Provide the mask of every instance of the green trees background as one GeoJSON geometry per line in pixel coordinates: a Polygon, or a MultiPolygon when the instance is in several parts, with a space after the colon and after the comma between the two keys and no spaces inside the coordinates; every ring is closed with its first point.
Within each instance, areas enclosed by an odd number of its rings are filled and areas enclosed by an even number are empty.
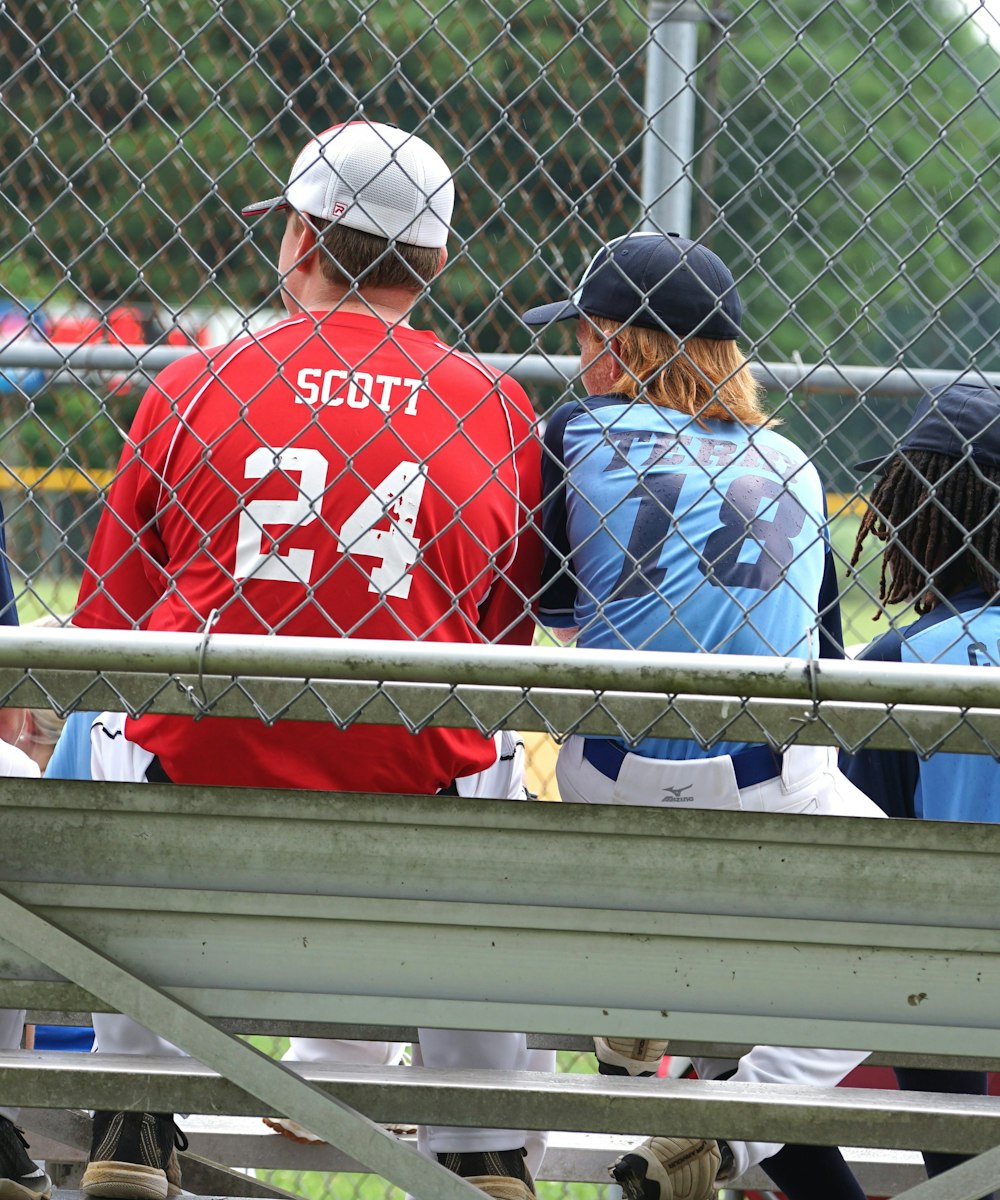
{"type": "MultiPolygon", "coordinates": [[[[421,130],[457,168],[459,197],[451,262],[422,320],[482,351],[524,351],[532,344],[515,313],[573,281],[599,241],[638,226],[648,11],[640,0],[412,0],[378,4],[309,0],[163,0],[140,8],[99,0],[71,8],[52,0],[27,0],[0,10],[0,186],[6,236],[0,249],[0,288],[17,301],[153,302],[172,312],[233,306],[246,314],[275,302],[273,269],[281,223],[263,221],[248,232],[237,214],[242,202],[278,191],[307,132],[360,113],[421,130]]],[[[863,364],[997,369],[996,308],[1000,62],[957,0],[844,0],[819,6],[807,0],[702,0],[700,62],[692,82],[699,93],[694,227],[735,269],[747,311],[746,332],[759,358],[863,364]]],[[[853,398],[792,406],[778,397],[785,419],[834,463],[873,427],[853,398]]],[[[571,352],[571,330],[545,334],[545,350],[571,352]]]]}

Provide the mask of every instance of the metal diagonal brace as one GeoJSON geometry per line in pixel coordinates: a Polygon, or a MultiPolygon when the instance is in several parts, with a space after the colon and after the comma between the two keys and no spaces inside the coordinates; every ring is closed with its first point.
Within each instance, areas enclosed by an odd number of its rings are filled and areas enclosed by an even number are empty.
{"type": "Polygon", "coordinates": [[[373,1122],[247,1044],[219,1029],[192,1009],[135,976],[81,940],[41,917],[0,889],[0,924],[5,939],[112,1005],[114,1009],[137,1020],[268,1105],[291,1118],[420,1200],[482,1200],[482,1193],[456,1175],[430,1161],[373,1122]]]}
{"type": "Polygon", "coordinates": [[[992,1190],[1000,1181],[1000,1147],[995,1147],[935,1177],[903,1192],[897,1193],[896,1200],[978,1200],[992,1190]]]}

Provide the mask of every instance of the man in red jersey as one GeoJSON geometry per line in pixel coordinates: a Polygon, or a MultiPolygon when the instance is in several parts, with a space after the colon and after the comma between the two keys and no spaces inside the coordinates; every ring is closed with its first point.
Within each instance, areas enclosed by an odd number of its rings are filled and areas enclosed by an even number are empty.
{"type": "MultiPolygon", "coordinates": [[[[456,643],[531,642],[531,602],[540,584],[540,547],[531,515],[540,501],[540,454],[532,409],[520,385],[410,324],[410,311],[444,265],[454,191],[449,167],[425,141],[392,126],[358,121],[334,127],[311,139],[297,158],[283,196],[243,210],[246,217],[286,212],[278,266],[287,319],[216,350],[184,357],[159,374],[140,405],[90,553],[74,622],[83,627],[355,637],[456,643]]],[[[500,755],[501,740],[464,729],[430,729],[414,735],[396,726],[357,725],[344,732],[324,723],[282,721],[269,728],[253,720],[105,715],[93,726],[92,765],[95,778],[320,789],[508,796],[521,794],[521,756],[500,755]]],[[[166,1197],[173,1140],[172,1114],[97,1114],[84,1190],[96,1195],[166,1197]]],[[[423,1133],[426,1150],[494,1196],[526,1200],[534,1191],[522,1161],[525,1132],[431,1128],[423,1133]]],[[[426,1065],[524,1068],[524,1035],[427,1032],[420,1040],[426,1065]]],[[[179,1053],[126,1018],[94,1016],[99,1048],[106,1052],[179,1053]]]]}
{"type": "MultiPolygon", "coordinates": [[[[289,209],[278,265],[288,319],[222,348],[185,357],[161,372],[139,407],[88,561],[73,624],[98,628],[201,631],[213,614],[212,631],[455,642],[531,641],[530,600],[537,590],[539,550],[529,517],[539,498],[539,450],[531,429],[534,414],[520,386],[409,323],[411,307],[443,265],[454,188],[446,165],[426,143],[397,129],[358,122],[332,129],[312,140],[297,160],[285,196],[245,210],[289,209]]],[[[125,722],[126,738],[154,755],[175,782],[432,793],[495,762],[494,743],[470,730],[436,729],[413,735],[397,727],[357,726],[342,732],[321,723],[179,718],[153,715],[125,722]]]]}

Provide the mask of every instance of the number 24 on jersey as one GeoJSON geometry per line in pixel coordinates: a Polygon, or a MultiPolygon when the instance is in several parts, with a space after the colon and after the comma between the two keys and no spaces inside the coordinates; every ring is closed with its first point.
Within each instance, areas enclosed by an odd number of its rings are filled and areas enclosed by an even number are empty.
{"type": "MultiPolygon", "coordinates": [[[[268,580],[306,587],[315,582],[316,551],[305,547],[280,548],[280,537],[272,541],[265,530],[271,525],[300,530],[319,519],[329,476],[329,462],[319,450],[306,447],[275,448],[262,446],[250,454],[245,463],[245,479],[253,482],[278,471],[295,488],[296,496],[286,500],[254,499],[240,510],[234,578],[268,580]]],[[[409,594],[412,581],[411,570],[418,558],[420,543],[414,532],[427,477],[418,462],[402,461],[385,476],[334,531],[340,553],[367,561],[368,591],[405,599],[409,594]]]]}

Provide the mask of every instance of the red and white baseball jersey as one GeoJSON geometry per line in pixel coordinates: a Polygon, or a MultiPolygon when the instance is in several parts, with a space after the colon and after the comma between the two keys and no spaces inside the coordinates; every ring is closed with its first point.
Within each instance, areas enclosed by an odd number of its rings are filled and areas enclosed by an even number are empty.
{"type": "MultiPolygon", "coordinates": [[[[476,643],[497,641],[527,645],[532,636],[531,603],[538,592],[541,553],[533,518],[540,500],[540,446],[532,427],[534,414],[520,385],[445,345],[431,332],[388,326],[374,316],[337,312],[292,317],[210,354],[188,356],[162,371],[141,402],[89,556],[74,622],[85,627],[198,632],[215,609],[212,631],[476,643]]],[[[175,782],[429,793],[491,764],[495,744],[472,730],[431,729],[414,736],[395,726],[356,725],[343,732],[326,723],[284,721],[269,729],[254,720],[149,716],[127,722],[127,737],[156,754],[175,782]]]]}

